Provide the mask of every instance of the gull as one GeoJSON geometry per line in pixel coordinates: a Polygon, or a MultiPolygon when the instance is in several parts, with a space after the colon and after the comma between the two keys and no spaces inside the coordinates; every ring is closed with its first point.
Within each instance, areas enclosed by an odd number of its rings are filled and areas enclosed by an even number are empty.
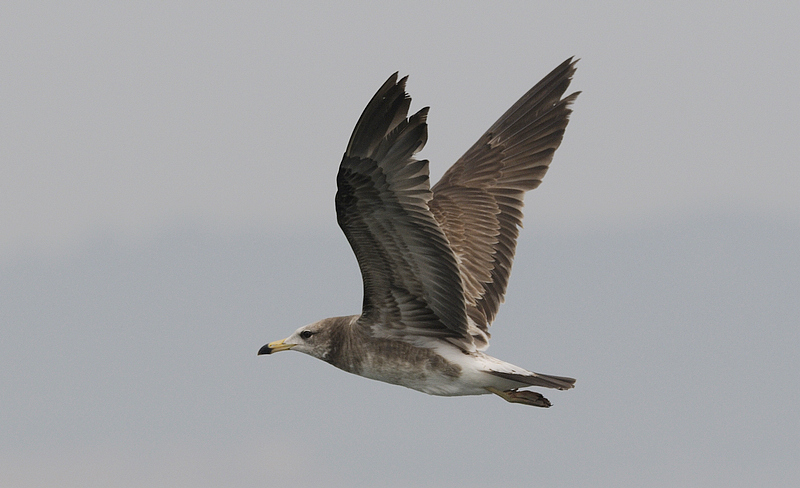
{"type": "Polygon", "coordinates": [[[363,282],[363,303],[360,315],[327,318],[299,328],[286,339],[268,343],[259,350],[259,355],[291,350],[302,352],[350,373],[435,395],[448,396],[495,394],[509,402],[548,408],[552,403],[542,395],[524,387],[573,388],[575,379],[536,373],[485,354],[490,335],[488,329],[504,299],[522,219],[524,193],[539,186],[563,137],[577,92],[564,97],[576,68],[570,57],[529,90],[446,172],[438,183],[430,188],[428,161],[413,158],[427,142],[427,106],[408,118],[411,99],[405,90],[407,77],[390,76],[368,103],[355,127],[338,170],[335,202],[337,219],[357,259],[363,282]]]}

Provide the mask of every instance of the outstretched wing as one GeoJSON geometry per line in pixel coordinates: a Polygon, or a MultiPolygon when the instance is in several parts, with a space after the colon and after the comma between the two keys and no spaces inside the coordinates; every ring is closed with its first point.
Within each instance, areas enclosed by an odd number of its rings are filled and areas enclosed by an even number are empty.
{"type": "Polygon", "coordinates": [[[427,138],[426,107],[407,119],[410,98],[405,92],[405,78],[397,81],[397,73],[391,76],[370,101],[357,123],[348,145],[337,176],[338,190],[336,197],[337,219],[355,254],[361,271],[364,288],[363,309],[360,324],[371,327],[376,334],[413,340],[420,336],[446,338],[466,349],[472,349],[472,341],[469,335],[462,284],[456,259],[443,232],[428,206],[432,196],[429,183],[428,162],[413,159],[413,155],[423,147],[427,138]]]}
{"type": "MultiPolygon", "coordinates": [[[[538,187],[547,170],[555,151],[560,145],[571,111],[570,106],[579,93],[562,98],[576,68],[571,57],[541,80],[516,103],[450,168],[433,188],[434,197],[429,205],[459,260],[469,318],[488,335],[488,326],[493,321],[506,291],[522,217],[524,192],[538,187]]],[[[488,344],[477,344],[481,348],[488,344]]]]}

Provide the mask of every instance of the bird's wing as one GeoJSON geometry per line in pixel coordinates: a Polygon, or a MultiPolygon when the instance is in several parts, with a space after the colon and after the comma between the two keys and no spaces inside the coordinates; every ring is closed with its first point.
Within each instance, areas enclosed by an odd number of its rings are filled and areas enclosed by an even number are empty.
{"type": "Polygon", "coordinates": [[[396,72],[386,82],[367,105],[354,130],[338,172],[336,202],[337,219],[355,254],[362,274],[364,288],[363,309],[360,324],[372,327],[374,333],[412,341],[432,337],[447,339],[466,349],[473,349],[468,327],[462,284],[456,259],[445,235],[428,207],[431,197],[427,160],[414,160],[413,155],[423,147],[427,138],[426,107],[407,119],[410,98],[405,92],[405,78],[398,81],[396,72]]]}
{"type": "MultiPolygon", "coordinates": [[[[468,316],[488,336],[488,326],[493,321],[506,291],[522,217],[524,193],[538,186],[546,172],[555,151],[560,145],[571,111],[570,106],[579,93],[562,98],[571,81],[576,62],[571,57],[550,73],[523,96],[449,169],[432,189],[434,196],[429,205],[458,259],[463,282],[468,316]]],[[[478,343],[479,349],[487,345],[478,343]]]]}

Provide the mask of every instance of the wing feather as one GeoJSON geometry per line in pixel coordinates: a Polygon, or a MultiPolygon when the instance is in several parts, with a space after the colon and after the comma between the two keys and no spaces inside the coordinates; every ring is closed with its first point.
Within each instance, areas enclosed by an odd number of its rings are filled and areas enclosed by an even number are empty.
{"type": "Polygon", "coordinates": [[[575,71],[575,61],[571,57],[550,73],[523,96],[450,168],[433,188],[433,199],[428,203],[458,259],[463,282],[468,316],[485,334],[483,342],[476,340],[478,348],[485,348],[488,343],[488,327],[494,319],[505,295],[522,218],[524,192],[537,188],[547,171],[555,151],[560,145],[571,111],[570,106],[578,96],[577,92],[562,98],[575,71]]]}
{"type": "Polygon", "coordinates": [[[411,100],[405,92],[405,77],[398,82],[396,72],[378,91],[367,106],[356,125],[338,172],[336,201],[337,219],[355,254],[362,274],[364,293],[361,324],[371,327],[375,333],[413,340],[417,337],[434,337],[445,338],[465,349],[474,349],[468,327],[463,289],[457,261],[448,240],[428,206],[432,197],[427,161],[413,159],[413,155],[423,147],[427,138],[427,107],[406,119],[411,100]]]}

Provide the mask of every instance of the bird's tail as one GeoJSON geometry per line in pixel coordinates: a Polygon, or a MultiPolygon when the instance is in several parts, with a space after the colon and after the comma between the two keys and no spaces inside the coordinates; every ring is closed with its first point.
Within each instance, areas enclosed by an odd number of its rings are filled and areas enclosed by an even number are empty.
{"type": "Polygon", "coordinates": [[[497,371],[488,371],[493,375],[521,383],[527,386],[532,386],[552,388],[560,390],[566,390],[574,387],[575,379],[567,377],[556,376],[530,372],[526,374],[497,371]]]}

